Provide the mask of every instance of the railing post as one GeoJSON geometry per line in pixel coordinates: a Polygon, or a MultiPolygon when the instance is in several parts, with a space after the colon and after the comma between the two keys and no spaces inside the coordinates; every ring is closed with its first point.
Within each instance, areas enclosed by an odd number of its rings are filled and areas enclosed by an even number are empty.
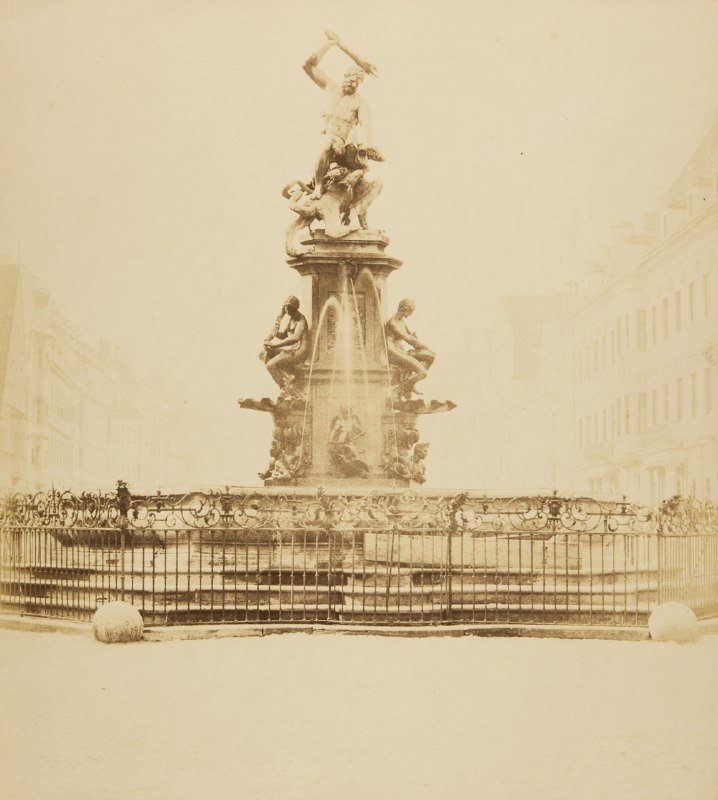
{"type": "Polygon", "coordinates": [[[458,513],[468,497],[468,493],[463,492],[453,498],[450,505],[451,510],[449,524],[447,531],[447,556],[446,560],[447,570],[447,621],[451,622],[453,602],[453,579],[452,575],[453,567],[453,556],[452,552],[453,540],[454,534],[459,530],[458,513]]]}
{"type": "MultiPolygon", "coordinates": [[[[331,501],[324,491],[323,487],[320,486],[318,490],[318,498],[323,510],[323,517],[322,526],[324,529],[327,540],[328,574],[327,572],[327,623],[333,618],[335,610],[332,591],[333,581],[332,570],[333,572],[333,525],[331,507],[331,501]]],[[[315,614],[319,622],[319,615],[317,607],[315,614]]]]}
{"type": "Polygon", "coordinates": [[[125,600],[125,539],[128,534],[128,516],[131,500],[131,495],[126,482],[122,480],[117,480],[117,487],[116,491],[119,513],[120,556],[120,598],[123,603],[125,600]]]}
{"type": "Polygon", "coordinates": [[[334,605],[332,589],[333,585],[333,532],[329,514],[326,515],[325,522],[325,527],[328,543],[328,557],[327,594],[327,602],[328,606],[327,613],[327,622],[334,618],[334,605]]]}

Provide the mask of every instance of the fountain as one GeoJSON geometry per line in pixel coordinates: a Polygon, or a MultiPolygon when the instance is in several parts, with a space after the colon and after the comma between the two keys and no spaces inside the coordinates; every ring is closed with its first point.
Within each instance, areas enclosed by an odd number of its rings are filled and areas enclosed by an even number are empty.
{"type": "Polygon", "coordinates": [[[261,357],[279,388],[278,398],[240,399],[239,406],[272,414],[274,426],[269,465],[259,476],[267,486],[341,486],[402,487],[424,484],[428,444],[419,439],[418,416],[450,410],[456,405],[449,401],[424,401],[415,386],[427,375],[436,355],[407,328],[406,319],[414,309],[413,301],[403,300],[392,317],[388,312],[386,296],[387,277],[403,263],[385,252],[389,241],[384,232],[368,226],[368,208],[382,189],[381,179],[370,175],[370,163],[384,160],[373,142],[365,99],[359,95],[358,86],[366,75],[376,76],[375,68],[347,47],[336,35],[327,31],[325,44],[303,65],[308,75],[327,94],[328,106],[324,116],[324,141],[310,181],[292,180],[282,191],[297,216],[286,233],[287,264],[300,275],[311,306],[306,317],[295,296],[286,300],[264,344],[261,357]],[[354,62],[339,86],[318,68],[323,55],[333,46],[343,50],[354,62]]]}
{"type": "Polygon", "coordinates": [[[558,495],[492,497],[474,492],[450,493],[423,488],[428,444],[420,439],[420,416],[453,409],[452,401],[425,400],[419,393],[436,354],[407,325],[415,305],[407,298],[389,310],[386,283],[402,262],[387,253],[388,237],[368,224],[368,208],[383,186],[370,172],[370,163],[383,161],[367,126],[366,104],[356,91],[364,75],[376,75],[375,69],[331,33],[303,68],[328,95],[323,142],[310,180],[289,182],[282,192],[296,216],[285,237],[289,265],[303,282],[304,307],[294,295],[284,300],[259,355],[278,388],[277,398],[241,399],[240,407],[271,414],[274,424],[269,463],[259,475],[265,486],[137,496],[120,480],[115,493],[44,492],[15,495],[0,502],[0,602],[19,613],[91,619],[100,605],[119,602],[137,607],[145,624],[230,623],[370,624],[513,624],[642,625],[657,603],[689,604],[698,616],[716,616],[716,559],[703,556],[718,551],[706,534],[716,530],[715,507],[677,498],[665,502],[658,515],[627,502],[558,495]],[[318,69],[324,53],[337,46],[362,70],[349,69],[340,87],[318,69]]]}

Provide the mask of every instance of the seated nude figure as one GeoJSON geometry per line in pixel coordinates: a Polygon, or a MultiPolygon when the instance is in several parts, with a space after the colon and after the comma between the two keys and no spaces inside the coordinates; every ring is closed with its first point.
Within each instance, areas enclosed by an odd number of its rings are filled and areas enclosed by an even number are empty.
{"type": "Polygon", "coordinates": [[[286,299],[271,331],[264,343],[263,350],[259,356],[266,366],[271,376],[283,392],[287,393],[297,377],[297,368],[305,361],[309,351],[309,332],[307,320],[299,310],[300,304],[298,298],[291,296],[286,299]]]}
{"type": "Polygon", "coordinates": [[[406,323],[406,318],[412,314],[415,309],[415,303],[409,299],[402,299],[398,305],[397,311],[385,324],[386,341],[389,364],[399,369],[399,383],[392,388],[394,397],[398,399],[411,399],[412,393],[422,394],[415,389],[415,384],[427,377],[429,369],[434,362],[436,354],[417,338],[415,333],[410,331],[406,323]]]}

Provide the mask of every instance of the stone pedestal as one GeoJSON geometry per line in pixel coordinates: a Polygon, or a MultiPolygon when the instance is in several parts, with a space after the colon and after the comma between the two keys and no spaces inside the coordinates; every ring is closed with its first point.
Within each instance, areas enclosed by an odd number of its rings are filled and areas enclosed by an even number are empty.
{"type": "Polygon", "coordinates": [[[311,347],[306,364],[300,367],[291,393],[274,401],[239,401],[243,407],[272,412],[275,424],[271,467],[261,475],[266,485],[357,486],[406,486],[423,483],[426,445],[419,442],[417,418],[420,414],[452,409],[454,404],[392,399],[392,385],[396,378],[388,362],[384,326],[387,317],[386,284],[388,277],[402,262],[384,253],[389,239],[380,231],[360,230],[336,240],[317,230],[304,244],[307,251],[288,260],[288,264],[302,276],[301,309],[309,322],[311,347]]]}
{"type": "Polygon", "coordinates": [[[400,266],[402,262],[385,254],[388,238],[378,231],[358,231],[342,239],[332,239],[317,232],[309,242],[314,251],[289,259],[289,265],[303,277],[306,314],[311,326],[312,350],[310,361],[303,374],[312,421],[311,437],[306,441],[312,466],[300,481],[311,485],[341,482],[386,482],[383,468],[384,432],[387,423],[386,402],[390,387],[390,374],[386,357],[383,324],[386,314],[386,282],[388,275],[400,266]]]}

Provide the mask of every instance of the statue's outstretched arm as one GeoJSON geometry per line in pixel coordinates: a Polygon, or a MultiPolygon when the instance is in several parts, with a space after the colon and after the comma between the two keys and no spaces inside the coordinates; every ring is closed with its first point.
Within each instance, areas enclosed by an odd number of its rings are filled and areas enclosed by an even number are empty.
{"type": "Polygon", "coordinates": [[[325,34],[330,43],[335,44],[350,58],[368,74],[374,77],[378,76],[377,69],[370,63],[357,54],[344,44],[335,33],[326,30],[325,34]]]}
{"type": "Polygon", "coordinates": [[[336,42],[328,37],[326,42],[314,53],[309,57],[303,66],[304,70],[315,83],[323,89],[333,82],[325,73],[318,68],[318,63],[336,42]]]}

